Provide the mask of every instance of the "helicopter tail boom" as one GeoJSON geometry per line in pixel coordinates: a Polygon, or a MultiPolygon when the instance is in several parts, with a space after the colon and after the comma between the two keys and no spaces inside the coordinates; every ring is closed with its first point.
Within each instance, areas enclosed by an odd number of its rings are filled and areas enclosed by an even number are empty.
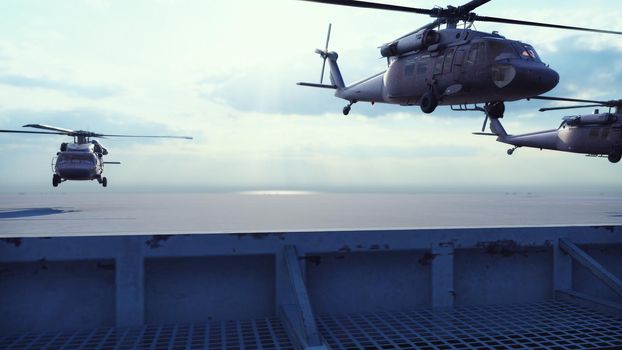
{"type": "Polygon", "coordinates": [[[343,79],[339,68],[337,62],[337,58],[338,56],[336,52],[330,52],[326,54],[329,63],[330,71],[330,78],[333,85],[337,87],[338,90],[341,90],[345,88],[345,84],[343,79]]]}
{"type": "Polygon", "coordinates": [[[492,132],[493,133],[498,136],[498,141],[502,142],[508,138],[508,135],[498,118],[490,118],[490,128],[492,132]]]}

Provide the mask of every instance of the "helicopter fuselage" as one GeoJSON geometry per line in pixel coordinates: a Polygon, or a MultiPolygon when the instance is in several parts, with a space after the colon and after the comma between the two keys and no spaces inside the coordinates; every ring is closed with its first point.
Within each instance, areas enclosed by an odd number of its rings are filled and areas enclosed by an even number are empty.
{"type": "Polygon", "coordinates": [[[566,117],[558,129],[549,130],[517,135],[507,135],[498,119],[491,119],[491,130],[498,135],[497,141],[512,145],[516,147],[526,147],[578,153],[596,156],[607,156],[611,162],[618,162],[622,154],[622,114],[616,113],[604,113],[598,114],[566,117]]]}
{"type": "Polygon", "coordinates": [[[539,95],[553,89],[559,81],[559,74],[542,62],[532,46],[521,42],[507,39],[495,33],[487,33],[464,29],[446,29],[435,32],[439,40],[431,45],[423,46],[418,50],[387,58],[389,65],[387,70],[351,85],[340,87],[342,80],[336,62],[337,54],[332,52],[326,54],[331,68],[331,76],[337,97],[353,102],[387,103],[405,105],[419,105],[425,113],[430,113],[439,105],[461,105],[505,101],[514,101],[539,95]]]}
{"type": "Polygon", "coordinates": [[[92,140],[88,143],[62,143],[60,149],[53,161],[53,168],[54,174],[53,181],[53,185],[57,186],[60,182],[70,180],[96,180],[103,184],[105,179],[102,175],[103,169],[103,155],[107,154],[107,150],[100,145],[96,140],[92,140]]]}
{"type": "Polygon", "coordinates": [[[98,178],[101,174],[103,170],[102,161],[94,153],[88,152],[82,152],[68,151],[66,152],[59,152],[55,161],[54,172],[64,180],[92,180],[98,178]]]}

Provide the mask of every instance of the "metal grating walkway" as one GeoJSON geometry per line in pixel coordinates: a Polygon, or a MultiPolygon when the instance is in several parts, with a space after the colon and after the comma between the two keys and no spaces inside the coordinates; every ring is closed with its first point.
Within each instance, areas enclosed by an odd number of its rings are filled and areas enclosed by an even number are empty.
{"type": "Polygon", "coordinates": [[[436,311],[431,310],[349,315],[321,315],[318,326],[324,339],[332,349],[595,349],[622,347],[622,319],[610,317],[566,302],[552,301],[543,303],[494,306],[473,306],[436,311]]]}
{"type": "MultiPolygon", "coordinates": [[[[542,303],[493,306],[473,306],[442,310],[425,310],[345,315],[322,315],[318,320],[318,326],[324,340],[331,349],[583,349],[622,348],[622,319],[608,316],[567,302],[551,301],[542,303]]],[[[0,337],[0,349],[83,349],[87,350],[148,349],[294,349],[281,323],[275,319],[212,322],[204,324],[192,324],[99,329],[86,331],[33,333],[0,337]]]]}
{"type": "Polygon", "coordinates": [[[280,322],[274,319],[261,319],[259,320],[211,322],[206,324],[169,325],[119,329],[114,328],[72,332],[53,332],[37,333],[0,337],[0,349],[43,349],[47,350],[58,349],[104,350],[139,349],[241,349],[294,349],[280,322]]]}

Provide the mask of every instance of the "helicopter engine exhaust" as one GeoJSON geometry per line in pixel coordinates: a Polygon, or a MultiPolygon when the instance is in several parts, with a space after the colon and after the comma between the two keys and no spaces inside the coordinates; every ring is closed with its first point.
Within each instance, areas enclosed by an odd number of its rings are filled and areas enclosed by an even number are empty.
{"type": "Polygon", "coordinates": [[[431,29],[425,29],[404,37],[393,42],[385,45],[380,48],[381,57],[388,57],[397,56],[402,54],[427,48],[429,46],[438,43],[441,38],[440,33],[431,29]]]}
{"type": "Polygon", "coordinates": [[[568,125],[572,126],[593,125],[607,125],[613,123],[617,121],[617,116],[607,113],[605,114],[599,114],[578,116],[566,117],[564,119],[568,125]]]}

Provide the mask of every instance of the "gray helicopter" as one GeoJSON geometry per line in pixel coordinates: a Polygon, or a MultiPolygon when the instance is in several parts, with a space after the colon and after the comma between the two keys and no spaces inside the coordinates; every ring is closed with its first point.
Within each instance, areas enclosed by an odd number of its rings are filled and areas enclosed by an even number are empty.
{"type": "Polygon", "coordinates": [[[51,130],[49,131],[0,130],[0,132],[9,133],[32,134],[49,134],[70,136],[74,139],[72,143],[66,142],[61,143],[60,150],[57,155],[53,160],[53,172],[52,184],[55,188],[62,182],[69,180],[97,180],[103,187],[107,187],[108,182],[106,177],[102,176],[104,164],[120,164],[120,162],[107,162],[103,161],[103,156],[108,154],[108,150],[101,145],[97,140],[90,138],[97,137],[114,137],[137,138],[161,138],[192,139],[192,137],[184,136],[156,136],[134,135],[103,134],[80,130],[75,131],[68,129],[45,125],[37,124],[28,124],[23,126],[47,130],[51,130]]]}
{"type": "Polygon", "coordinates": [[[542,62],[535,49],[527,43],[507,39],[496,32],[490,33],[481,32],[469,29],[475,21],[491,22],[616,34],[620,32],[484,16],[479,16],[471,11],[491,0],[474,0],[457,7],[424,9],[353,0],[304,0],[336,5],[426,14],[436,19],[432,22],[380,47],[380,54],[387,59],[388,68],[384,71],[355,83],[346,86],[337,63],[338,53],[328,50],[331,26],[329,28],[324,50],[319,49],[315,51],[323,60],[320,84],[299,82],[298,85],[332,89],[336,90],[335,95],[350,102],[342,109],[346,116],[354,103],[361,102],[399,104],[407,106],[418,105],[424,113],[432,113],[438,105],[465,106],[471,104],[486,103],[501,109],[503,101],[514,101],[540,95],[554,88],[559,82],[559,74],[542,62]],[[327,59],[330,67],[331,85],[323,84],[324,70],[327,59]],[[464,23],[464,29],[457,28],[459,21],[464,23]],[[445,23],[446,29],[437,29],[445,23]]]}
{"type": "Polygon", "coordinates": [[[609,112],[601,113],[597,108],[593,114],[565,116],[559,128],[517,135],[508,134],[499,120],[503,115],[494,115],[486,108],[481,108],[486,114],[486,119],[490,118],[490,128],[493,134],[479,133],[474,133],[480,135],[492,135],[497,136],[497,141],[515,146],[507,150],[507,155],[512,155],[517,148],[526,147],[561,151],[585,154],[589,156],[606,156],[611,163],[618,163],[622,157],[622,100],[600,101],[540,96],[533,99],[565,101],[573,102],[592,103],[588,105],[562,107],[540,108],[541,112],[553,110],[593,107],[609,107],[609,112]]]}

